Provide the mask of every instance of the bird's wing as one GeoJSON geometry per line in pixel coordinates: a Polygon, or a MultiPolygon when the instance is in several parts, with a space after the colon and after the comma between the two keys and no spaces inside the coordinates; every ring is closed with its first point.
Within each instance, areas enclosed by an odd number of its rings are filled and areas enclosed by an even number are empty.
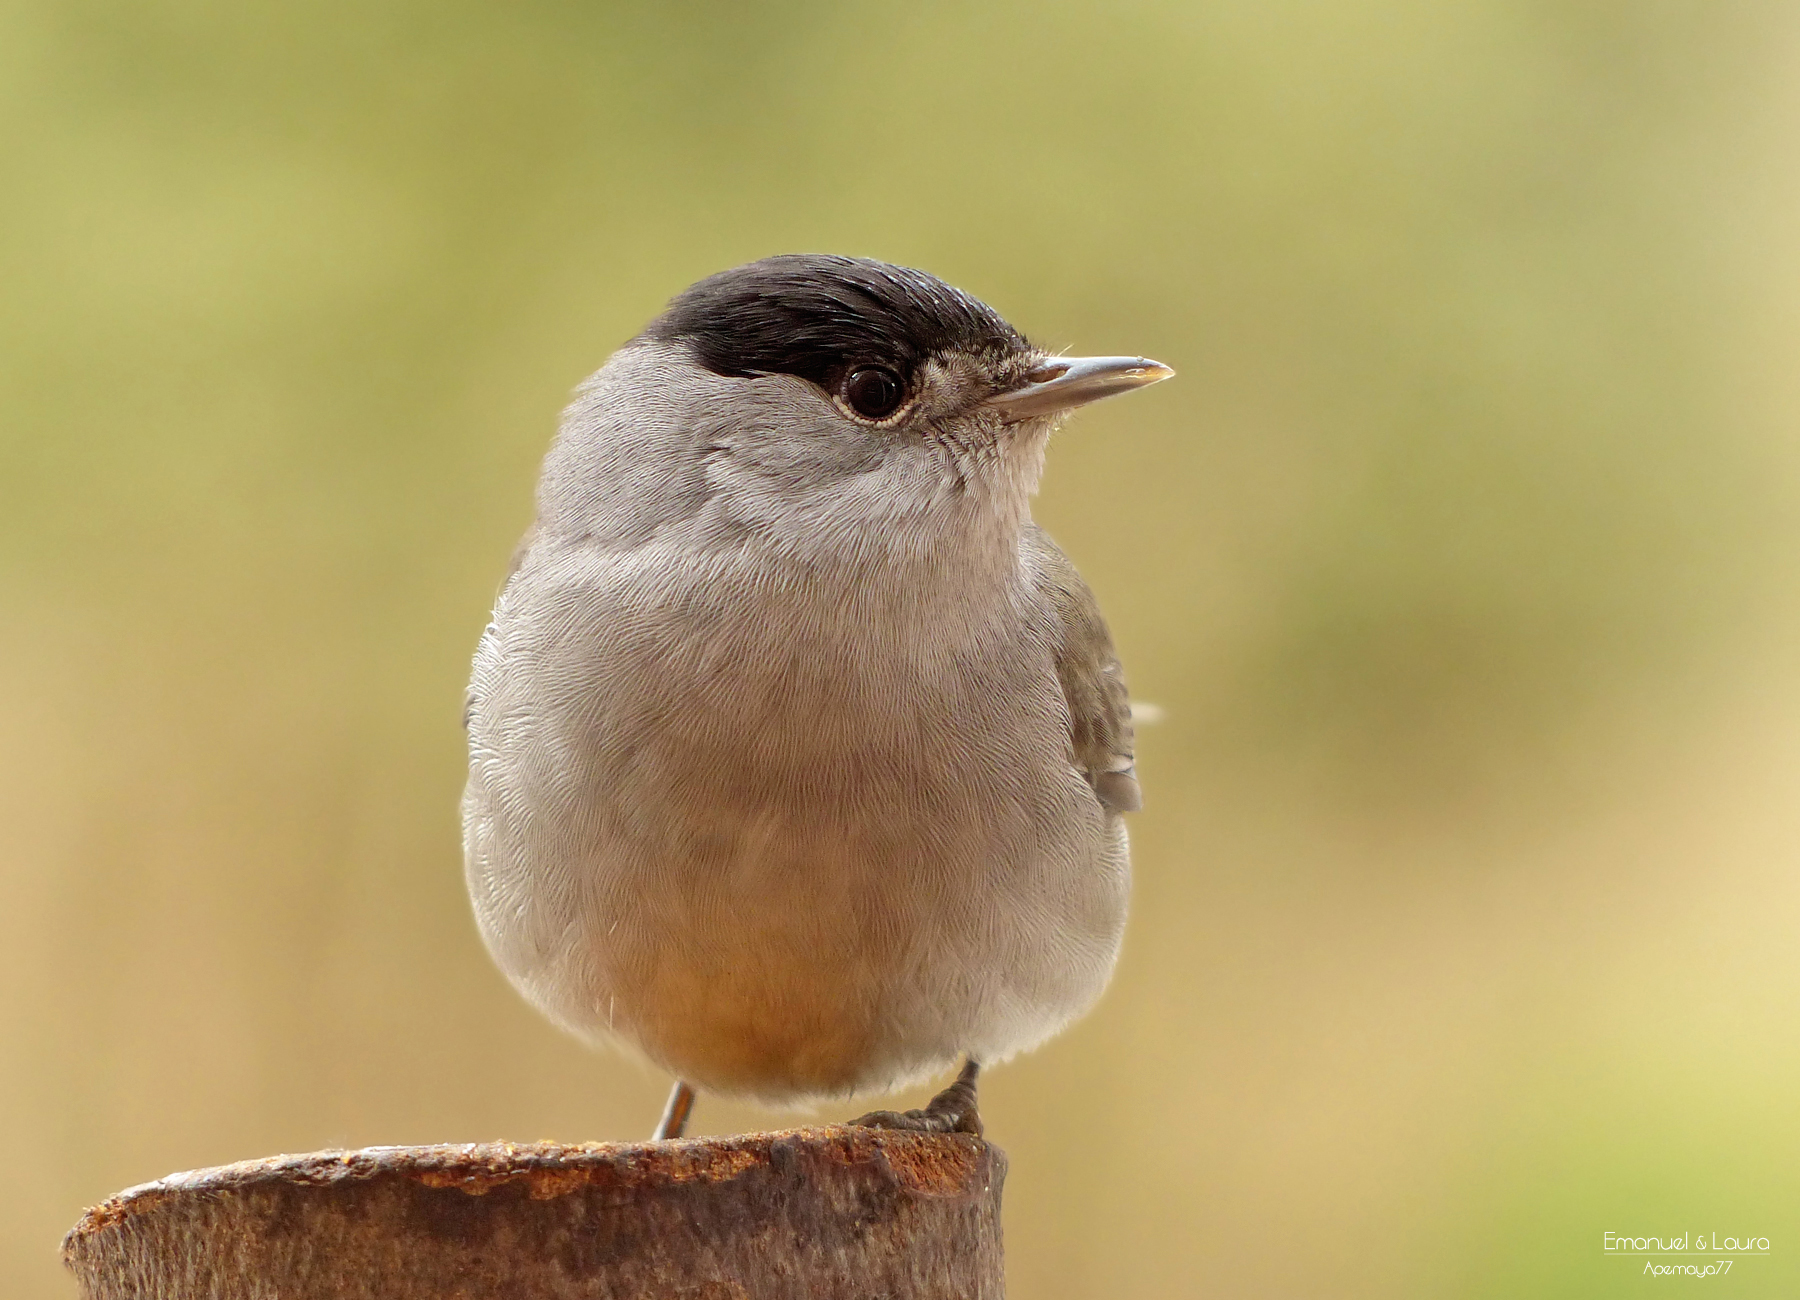
{"type": "Polygon", "coordinates": [[[1028,526],[1025,543],[1038,588],[1054,613],[1057,639],[1055,664],[1070,714],[1072,761],[1085,773],[1101,803],[1111,812],[1137,811],[1142,801],[1134,767],[1134,737],[1128,693],[1111,637],[1093,595],[1071,561],[1036,524],[1028,526]]]}

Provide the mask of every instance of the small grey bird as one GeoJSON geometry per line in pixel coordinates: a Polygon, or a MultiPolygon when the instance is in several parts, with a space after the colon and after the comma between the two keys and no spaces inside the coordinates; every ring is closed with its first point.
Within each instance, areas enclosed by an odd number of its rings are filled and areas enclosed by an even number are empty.
{"type": "Polygon", "coordinates": [[[467,879],[483,940],[508,979],[549,1018],[581,1038],[632,1048],[679,1080],[656,1136],[679,1135],[696,1089],[783,1105],[894,1090],[967,1059],[959,1080],[920,1111],[864,1115],[859,1124],[976,1132],[975,1073],[1049,1038],[1097,1000],[1116,961],[1128,900],[1128,845],[1121,814],[1139,807],[1128,696],[1109,634],[1087,585],[1029,514],[1052,428],[1071,408],[1171,376],[1170,368],[1140,357],[1059,358],[1033,346],[988,306],[921,271],[850,257],[793,254],[751,263],[696,283],[580,388],[543,466],[536,511],[475,656],[467,713],[471,770],[463,805],[467,879]]]}

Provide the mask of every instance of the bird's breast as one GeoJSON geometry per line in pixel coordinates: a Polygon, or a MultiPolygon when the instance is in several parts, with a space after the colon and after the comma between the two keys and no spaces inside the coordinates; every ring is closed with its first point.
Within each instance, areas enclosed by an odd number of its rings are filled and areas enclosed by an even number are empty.
{"type": "MultiPolygon", "coordinates": [[[[1023,979],[1060,1007],[1061,960],[1041,969],[1049,944],[1111,950],[1121,898],[1115,872],[1096,868],[1117,838],[1068,756],[1068,716],[1048,646],[1016,593],[966,582],[935,587],[766,570],[687,556],[683,565],[613,556],[566,556],[524,569],[504,597],[476,660],[468,821],[470,884],[491,950],[528,995],[573,1029],[631,1037],[659,1060],[744,1090],[826,1091],[864,1085],[968,1039],[968,1024],[1022,1023],[1011,981],[1023,979]],[[893,1060],[859,1045],[902,1004],[939,1010],[895,1038],[893,1060]],[[950,994],[935,982],[991,967],[989,992],[950,994]],[[781,1027],[801,1025],[807,1043],[845,1041],[811,1065],[781,1027]],[[757,1056],[705,1076],[700,1063],[724,1044],[757,1056]],[[997,941],[986,917],[1009,916],[1012,937],[997,941]],[[668,1037],[684,1025],[708,1047],[668,1037]]],[[[1084,989],[1094,982],[1090,962],[1075,964],[1084,989]]]]}

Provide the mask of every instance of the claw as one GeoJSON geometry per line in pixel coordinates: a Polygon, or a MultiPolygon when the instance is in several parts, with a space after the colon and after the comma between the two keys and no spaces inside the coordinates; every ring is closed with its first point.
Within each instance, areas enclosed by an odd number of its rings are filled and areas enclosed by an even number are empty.
{"type": "Polygon", "coordinates": [[[965,1064],[956,1081],[936,1096],[923,1108],[903,1112],[873,1111],[849,1122],[855,1126],[926,1132],[959,1132],[982,1136],[984,1129],[977,1110],[976,1081],[980,1066],[971,1058],[965,1064]]]}

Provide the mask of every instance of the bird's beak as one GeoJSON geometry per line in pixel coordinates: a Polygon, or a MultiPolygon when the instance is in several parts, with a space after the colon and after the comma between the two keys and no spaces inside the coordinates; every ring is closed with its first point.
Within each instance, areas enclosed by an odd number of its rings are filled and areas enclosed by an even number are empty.
{"type": "Polygon", "coordinates": [[[1059,413],[1103,398],[1152,384],[1173,376],[1175,372],[1166,365],[1141,357],[1058,357],[1049,359],[1026,376],[1026,385],[985,399],[983,405],[998,410],[1007,423],[1059,413]]]}

